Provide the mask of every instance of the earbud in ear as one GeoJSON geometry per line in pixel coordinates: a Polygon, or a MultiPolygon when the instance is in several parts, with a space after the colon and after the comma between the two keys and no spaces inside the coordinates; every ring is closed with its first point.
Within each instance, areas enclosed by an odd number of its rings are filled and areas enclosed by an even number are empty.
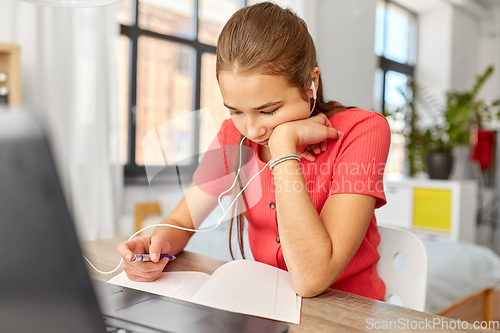
{"type": "Polygon", "coordinates": [[[312,81],[310,89],[312,90],[313,94],[313,98],[315,101],[317,97],[316,94],[316,88],[314,82],[315,81],[312,81]]]}

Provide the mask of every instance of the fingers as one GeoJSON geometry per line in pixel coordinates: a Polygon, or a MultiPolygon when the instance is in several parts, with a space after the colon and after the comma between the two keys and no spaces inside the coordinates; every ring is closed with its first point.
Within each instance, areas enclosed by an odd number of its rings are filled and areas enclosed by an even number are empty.
{"type": "Polygon", "coordinates": [[[328,143],[326,139],[320,143],[321,151],[326,151],[328,146],[328,143]]]}
{"type": "Polygon", "coordinates": [[[317,155],[319,155],[322,151],[322,150],[319,144],[312,144],[311,146],[311,150],[317,155]]]}
{"type": "Polygon", "coordinates": [[[129,278],[134,281],[141,281],[145,282],[149,281],[153,281],[159,278],[168,261],[168,258],[163,258],[159,261],[159,255],[162,253],[166,254],[170,252],[171,246],[167,241],[160,237],[140,237],[120,244],[117,248],[118,251],[124,260],[122,266],[123,269],[129,278]],[[133,262],[133,253],[150,253],[152,257],[150,262],[133,262]],[[156,257],[152,255],[156,253],[156,257]]]}
{"type": "Polygon", "coordinates": [[[139,238],[135,239],[121,243],[122,244],[118,245],[117,249],[121,256],[125,260],[130,262],[133,258],[133,254],[136,253],[145,253],[146,248],[145,247],[145,241],[139,238]]]}
{"type": "Polygon", "coordinates": [[[342,134],[343,133],[339,131],[332,127],[328,127],[327,129],[328,135],[329,138],[334,139],[339,139],[342,134]]]}
{"type": "Polygon", "coordinates": [[[323,113],[320,113],[312,118],[316,119],[314,120],[317,122],[321,124],[326,126],[327,127],[333,127],[333,126],[330,121],[328,117],[323,113]]]}
{"type": "Polygon", "coordinates": [[[334,128],[331,122],[327,116],[323,113],[319,113],[319,114],[313,117],[312,118],[318,123],[326,127],[328,131],[328,138],[334,139],[338,139],[342,133],[334,128]]]}
{"type": "Polygon", "coordinates": [[[163,258],[156,263],[150,262],[135,262],[129,263],[124,261],[122,266],[126,274],[129,279],[134,281],[149,282],[153,281],[157,279],[161,276],[162,272],[168,261],[168,258],[163,258]]]}
{"type": "Polygon", "coordinates": [[[314,162],[316,159],[315,155],[308,151],[309,150],[305,150],[301,153],[299,153],[300,157],[302,157],[309,161],[314,162]]]}
{"type": "Polygon", "coordinates": [[[166,254],[170,253],[171,249],[171,246],[169,242],[162,238],[161,237],[153,236],[151,239],[151,244],[148,250],[149,252],[151,261],[155,263],[159,261],[160,255],[161,254],[166,254]]]}

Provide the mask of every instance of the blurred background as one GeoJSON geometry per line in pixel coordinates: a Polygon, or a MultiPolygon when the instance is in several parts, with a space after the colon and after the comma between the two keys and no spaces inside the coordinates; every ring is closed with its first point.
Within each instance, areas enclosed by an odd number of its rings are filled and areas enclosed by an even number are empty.
{"type": "MultiPolygon", "coordinates": [[[[240,8],[256,2],[248,0],[122,0],[99,6],[79,7],[52,6],[31,1],[1,0],[0,7],[0,106],[7,113],[25,109],[45,120],[66,196],[81,240],[86,241],[115,237],[127,237],[142,227],[159,222],[169,214],[182,197],[203,154],[208,149],[216,131],[229,114],[223,105],[215,75],[215,54],[218,35],[230,16],[240,8]],[[156,145],[142,145],[146,135],[172,118],[194,115],[164,132],[162,148],[172,162],[168,161],[156,145]],[[149,185],[144,161],[151,167],[163,170],[154,187],[149,185]],[[193,111],[209,108],[209,117],[195,116],[193,111]]],[[[384,180],[388,204],[376,213],[379,223],[413,230],[424,239],[438,240],[444,244],[471,244],[487,252],[476,252],[480,258],[488,258],[487,282],[468,294],[489,289],[500,280],[500,243],[499,226],[500,179],[497,138],[500,89],[500,0],[282,0],[277,3],[294,11],[305,20],[316,45],[326,99],[382,113],[389,120],[392,133],[392,142],[384,180]],[[435,176],[425,162],[433,152],[443,152],[454,157],[444,175],[435,176]],[[480,120],[475,116],[488,110],[494,115],[480,120]],[[463,123],[454,124],[461,114],[452,112],[467,112],[463,123]],[[456,104],[449,94],[466,98],[456,104]],[[463,137],[455,141],[457,127],[463,137]]],[[[228,223],[210,234],[194,236],[187,249],[230,261],[228,246],[228,223]]],[[[444,269],[442,263],[451,261],[441,257],[433,264],[437,271],[466,276],[465,286],[476,280],[477,267],[444,269]]],[[[447,304],[428,304],[428,312],[441,313],[467,295],[453,293],[447,304]]],[[[428,252],[452,253],[455,259],[464,259],[464,254],[475,251],[458,252],[428,243],[428,252]]],[[[203,224],[212,226],[222,213],[217,208],[203,224]]],[[[251,258],[247,240],[246,255],[251,258]]],[[[446,288],[439,285],[432,293],[446,288]]]]}

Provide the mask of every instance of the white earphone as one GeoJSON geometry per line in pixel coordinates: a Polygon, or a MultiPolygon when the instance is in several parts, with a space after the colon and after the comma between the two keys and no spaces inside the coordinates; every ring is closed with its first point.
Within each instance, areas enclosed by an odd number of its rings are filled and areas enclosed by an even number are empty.
{"type": "Polygon", "coordinates": [[[316,92],[316,88],[314,82],[315,81],[312,81],[310,89],[312,90],[313,94],[313,98],[315,101],[317,97],[316,92]]]}
{"type": "Polygon", "coordinates": [[[310,87],[311,91],[312,89],[313,95],[314,103],[312,108],[310,112],[311,115],[314,110],[316,103],[317,96],[316,89],[314,82],[313,80],[310,87]]]}

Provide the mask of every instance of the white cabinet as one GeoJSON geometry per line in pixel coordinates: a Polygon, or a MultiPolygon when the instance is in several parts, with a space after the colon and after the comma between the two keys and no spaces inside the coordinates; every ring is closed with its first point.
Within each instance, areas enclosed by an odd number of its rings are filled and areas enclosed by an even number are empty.
{"type": "Polygon", "coordinates": [[[375,211],[378,224],[393,226],[412,230],[421,236],[458,241],[476,242],[477,185],[475,181],[422,180],[413,179],[392,181],[384,179],[384,188],[387,201],[386,205],[375,211]]]}

